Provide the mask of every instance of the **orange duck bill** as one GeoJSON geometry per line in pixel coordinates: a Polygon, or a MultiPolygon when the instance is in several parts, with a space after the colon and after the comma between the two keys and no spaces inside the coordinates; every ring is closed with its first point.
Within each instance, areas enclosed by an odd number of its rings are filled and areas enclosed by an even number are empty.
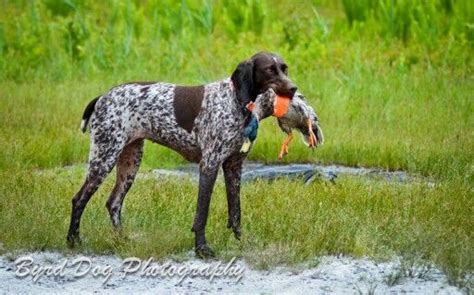
{"type": "Polygon", "coordinates": [[[273,117],[274,116],[280,118],[284,116],[288,111],[289,106],[291,101],[292,100],[288,97],[278,96],[278,95],[275,97],[273,117]]]}

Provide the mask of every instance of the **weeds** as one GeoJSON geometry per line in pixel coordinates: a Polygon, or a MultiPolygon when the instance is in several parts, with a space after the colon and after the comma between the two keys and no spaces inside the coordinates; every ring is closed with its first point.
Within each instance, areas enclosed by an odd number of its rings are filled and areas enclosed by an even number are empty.
{"type": "Polygon", "coordinates": [[[389,286],[394,286],[401,283],[404,278],[412,278],[425,279],[425,280],[429,279],[429,273],[432,267],[429,263],[418,258],[414,258],[414,255],[410,258],[406,257],[402,259],[399,266],[392,272],[387,275],[385,279],[385,283],[389,286]]]}
{"type": "MultiPolygon", "coordinates": [[[[313,259],[317,255],[342,253],[356,256],[387,257],[394,255],[418,255],[447,271],[451,282],[464,285],[473,268],[472,220],[474,171],[473,63],[474,17],[473,1],[464,0],[303,1],[299,2],[246,0],[237,5],[234,1],[133,1],[20,0],[0,2],[0,145],[0,251],[51,249],[67,252],[64,240],[69,214],[70,199],[79,187],[84,175],[83,169],[61,167],[87,162],[89,138],[78,131],[81,114],[86,103],[112,86],[130,80],[155,80],[186,84],[200,84],[229,76],[239,62],[258,51],[267,50],[280,53],[289,65],[291,77],[317,110],[327,139],[326,144],[313,153],[295,139],[285,162],[316,162],[400,169],[429,176],[437,185],[433,188],[418,184],[399,185],[343,179],[335,186],[324,186],[314,183],[308,187],[290,181],[258,182],[243,186],[243,209],[244,240],[239,244],[226,232],[224,190],[222,184],[217,185],[210,216],[209,239],[223,257],[240,256],[263,268],[313,259]]],[[[110,178],[85,211],[83,230],[86,251],[144,257],[177,255],[192,248],[192,234],[189,230],[194,211],[196,190],[195,184],[166,180],[138,180],[127,198],[124,215],[127,240],[113,235],[103,203],[111,189],[110,178]]],[[[272,118],[264,121],[249,159],[267,162],[274,162],[283,136],[272,118]]],[[[183,163],[182,158],[168,149],[147,143],[142,171],[183,163]]],[[[408,266],[387,276],[387,284],[395,284],[406,275],[418,275],[408,266]]]]}
{"type": "MultiPolygon", "coordinates": [[[[303,187],[299,181],[280,180],[272,182],[258,181],[244,185],[242,194],[243,240],[239,243],[226,227],[227,213],[223,181],[218,181],[213,197],[208,229],[208,240],[222,258],[238,256],[259,268],[269,268],[276,265],[302,262],[320,255],[346,254],[356,256],[366,256],[386,259],[403,252],[407,256],[420,257],[440,267],[453,277],[472,268],[472,239],[468,234],[472,225],[470,215],[473,202],[465,185],[440,185],[432,189],[421,183],[401,185],[381,182],[369,182],[346,178],[339,180],[338,185],[322,186],[315,183],[303,187]]],[[[193,236],[189,229],[194,215],[197,186],[189,181],[138,177],[125,202],[123,214],[125,239],[115,236],[104,204],[115,180],[111,176],[92,199],[84,214],[81,231],[84,245],[76,250],[98,253],[115,253],[122,256],[153,257],[160,258],[187,252],[193,247],[193,236]]],[[[70,199],[81,184],[84,168],[76,169],[55,169],[37,173],[17,172],[15,178],[4,177],[0,192],[3,197],[0,202],[0,232],[5,251],[53,249],[68,252],[65,241],[70,209],[70,199]]],[[[400,276],[422,276],[427,272],[414,263],[402,264],[400,276]]],[[[397,280],[393,277],[386,279],[394,285],[397,280]]]]}

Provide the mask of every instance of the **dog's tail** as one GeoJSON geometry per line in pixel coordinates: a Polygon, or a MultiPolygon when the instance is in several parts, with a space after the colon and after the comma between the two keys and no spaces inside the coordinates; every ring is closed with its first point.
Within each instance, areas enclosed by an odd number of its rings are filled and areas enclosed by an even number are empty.
{"type": "Polygon", "coordinates": [[[80,128],[83,133],[86,131],[90,118],[95,109],[95,106],[97,102],[101,96],[99,96],[90,101],[89,103],[86,107],[83,114],[80,128]]]}

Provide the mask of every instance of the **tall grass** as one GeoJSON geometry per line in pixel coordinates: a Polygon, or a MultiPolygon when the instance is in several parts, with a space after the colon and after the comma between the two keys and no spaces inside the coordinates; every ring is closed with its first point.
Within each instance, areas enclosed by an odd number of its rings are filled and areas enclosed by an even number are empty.
{"type": "MultiPolygon", "coordinates": [[[[255,42],[255,38],[262,39],[263,43],[293,48],[302,41],[309,47],[318,46],[321,40],[318,35],[331,35],[334,40],[353,31],[368,36],[372,34],[390,39],[394,37],[402,40],[406,43],[409,39],[422,45],[437,46],[441,40],[451,38],[457,42],[474,44],[474,11],[471,1],[457,1],[447,0],[431,1],[383,0],[341,1],[346,18],[333,18],[330,29],[318,13],[318,5],[311,5],[308,0],[294,6],[289,3],[252,0],[238,1],[204,1],[184,0],[180,2],[164,0],[136,1],[132,0],[99,2],[95,1],[45,0],[41,1],[3,1],[0,17],[0,56],[1,78],[24,80],[33,77],[60,80],[77,74],[114,73],[129,69],[131,64],[151,70],[146,61],[153,60],[157,67],[181,66],[184,58],[208,49],[209,45],[220,46],[224,43],[230,43],[230,53],[232,57],[248,42],[255,42]],[[323,27],[323,32],[316,30],[323,27]]],[[[330,1],[322,1],[322,6],[339,8],[330,1]]]]}
{"type": "MultiPolygon", "coordinates": [[[[231,1],[181,1],[178,6],[172,1],[112,1],[108,2],[47,0],[43,1],[2,2],[3,12],[0,16],[0,61],[2,85],[2,140],[6,148],[0,159],[0,167],[48,167],[84,162],[88,147],[87,137],[77,133],[76,125],[85,102],[114,85],[129,80],[163,80],[185,84],[202,83],[228,76],[239,61],[260,50],[269,50],[281,53],[290,65],[290,75],[317,108],[329,139],[327,145],[314,155],[296,143],[287,161],[303,161],[314,160],[355,165],[380,166],[389,169],[403,169],[437,177],[464,177],[467,170],[467,180],[472,180],[472,119],[473,67],[469,1],[342,1],[338,4],[331,1],[320,1],[315,5],[303,2],[295,6],[288,3],[246,0],[244,5],[231,1]]],[[[273,161],[280,134],[273,121],[268,120],[250,159],[273,161]]],[[[149,156],[145,157],[145,168],[181,162],[180,158],[165,149],[147,146],[149,156]]]]}
{"type": "MultiPolygon", "coordinates": [[[[474,200],[470,195],[468,186],[461,184],[453,186],[442,184],[430,188],[424,183],[397,184],[342,177],[336,185],[319,181],[305,186],[299,181],[280,180],[271,183],[260,181],[244,184],[242,194],[243,240],[239,243],[226,227],[227,213],[223,180],[218,181],[213,197],[207,230],[209,243],[217,250],[220,258],[241,257],[256,267],[267,268],[277,265],[299,263],[320,255],[336,255],[369,256],[375,259],[385,260],[397,255],[404,259],[415,259],[434,264],[446,271],[450,278],[460,284],[467,284],[466,277],[473,268],[472,209],[474,200]]],[[[92,251],[98,253],[115,253],[119,255],[162,258],[171,255],[180,256],[193,248],[193,233],[189,230],[195,209],[196,183],[181,179],[156,179],[140,174],[125,201],[123,213],[125,239],[114,234],[105,205],[114,181],[109,178],[92,199],[84,213],[81,230],[84,246],[72,251],[92,251]]],[[[0,252],[21,249],[29,251],[51,249],[72,253],[67,249],[65,238],[70,210],[70,198],[81,184],[84,171],[84,165],[79,169],[53,169],[30,173],[24,172],[18,173],[16,178],[6,178],[0,189],[0,194],[10,196],[0,201],[0,252]]]]}
{"type": "Polygon", "coordinates": [[[131,62],[141,60],[140,65],[146,64],[144,57],[162,60],[159,65],[174,66],[179,57],[168,56],[172,53],[179,54],[175,49],[180,48],[179,52],[190,53],[210,41],[209,36],[221,36],[234,41],[240,33],[253,32],[257,35],[261,34],[264,26],[266,5],[257,0],[246,0],[244,4],[233,1],[216,2],[212,1],[182,1],[178,4],[174,1],[109,1],[105,3],[93,1],[77,1],[50,0],[46,1],[21,1],[10,3],[3,2],[3,12],[0,19],[3,34],[0,34],[2,56],[2,76],[6,78],[23,79],[38,75],[43,78],[61,79],[78,70],[84,74],[99,71],[119,71],[129,67],[131,62]],[[7,60],[16,60],[13,64],[7,60]]]}
{"type": "MultiPolygon", "coordinates": [[[[37,170],[86,162],[89,137],[80,133],[78,127],[83,108],[89,100],[116,84],[132,80],[158,80],[184,84],[204,83],[229,76],[239,62],[258,51],[267,50],[281,53],[290,67],[290,76],[318,111],[328,141],[313,153],[296,140],[291,144],[287,162],[316,162],[401,169],[431,177],[437,185],[432,189],[416,184],[377,184],[356,180],[343,180],[336,188],[320,184],[306,188],[295,182],[277,181],[271,184],[260,182],[243,186],[245,230],[248,234],[241,249],[228,235],[221,235],[225,225],[222,183],[218,185],[210,225],[210,238],[221,252],[240,255],[261,265],[300,261],[315,255],[338,253],[357,255],[419,255],[442,266],[455,279],[472,270],[472,189],[474,181],[474,75],[474,22],[472,1],[372,0],[345,1],[319,0],[285,1],[137,0],[111,1],[46,0],[38,1],[0,1],[0,180],[0,249],[64,249],[64,236],[71,197],[80,184],[84,171],[54,170],[44,173],[37,170]]],[[[166,255],[190,248],[192,239],[189,231],[196,192],[194,184],[179,185],[172,181],[138,181],[126,204],[126,227],[132,236],[131,242],[105,238],[103,232],[110,227],[103,204],[105,191],[110,192],[111,179],[86,211],[84,231],[90,237],[86,247],[94,251],[113,251],[126,255],[166,255]]],[[[274,163],[283,135],[272,118],[264,121],[250,159],[274,163]]],[[[182,158],[167,148],[147,144],[142,170],[184,163],[182,158]]]]}
{"type": "Polygon", "coordinates": [[[358,25],[365,30],[371,27],[383,36],[390,38],[394,37],[402,40],[407,43],[410,38],[428,45],[435,45],[440,37],[446,36],[451,34],[460,38],[464,41],[472,43],[474,40],[474,31],[472,26],[474,19],[474,7],[471,1],[437,0],[433,1],[413,0],[383,0],[379,1],[369,0],[354,1],[346,0],[342,0],[344,11],[350,26],[354,26],[358,25]]]}

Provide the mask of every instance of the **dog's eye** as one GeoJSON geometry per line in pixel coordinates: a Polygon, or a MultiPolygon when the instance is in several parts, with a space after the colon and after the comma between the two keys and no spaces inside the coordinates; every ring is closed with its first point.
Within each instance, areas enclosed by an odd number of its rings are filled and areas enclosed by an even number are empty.
{"type": "Polygon", "coordinates": [[[274,66],[270,66],[272,67],[269,67],[266,69],[267,73],[271,74],[275,74],[277,71],[276,72],[276,67],[274,66]]]}
{"type": "Polygon", "coordinates": [[[286,76],[288,73],[288,66],[286,64],[282,64],[281,67],[282,72],[285,73],[286,76]]]}

